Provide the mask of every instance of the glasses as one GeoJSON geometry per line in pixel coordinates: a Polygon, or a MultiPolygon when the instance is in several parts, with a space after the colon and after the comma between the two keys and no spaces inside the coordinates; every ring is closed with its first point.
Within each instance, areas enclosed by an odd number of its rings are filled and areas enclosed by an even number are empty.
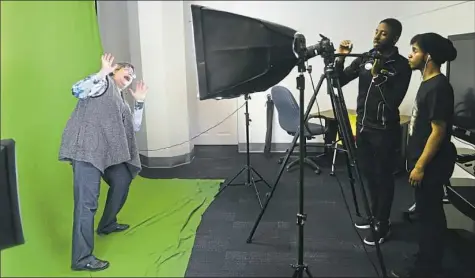
{"type": "Polygon", "coordinates": [[[136,77],[136,76],[131,68],[127,68],[126,70],[128,74],[129,75],[124,76],[124,78],[128,81],[132,80],[130,79],[135,79],[136,77]]]}

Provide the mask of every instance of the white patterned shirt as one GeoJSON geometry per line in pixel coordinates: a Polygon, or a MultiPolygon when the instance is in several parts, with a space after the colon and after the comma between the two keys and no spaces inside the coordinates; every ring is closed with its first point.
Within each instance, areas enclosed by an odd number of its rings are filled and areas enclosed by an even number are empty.
{"type": "MultiPolygon", "coordinates": [[[[101,76],[98,74],[91,74],[85,78],[75,83],[72,87],[72,95],[79,99],[85,99],[91,97],[98,97],[105,93],[108,86],[106,78],[101,76]]],[[[136,101],[134,107],[134,121],[134,129],[136,132],[140,130],[141,125],[143,116],[144,105],[144,101],[136,101]]]]}

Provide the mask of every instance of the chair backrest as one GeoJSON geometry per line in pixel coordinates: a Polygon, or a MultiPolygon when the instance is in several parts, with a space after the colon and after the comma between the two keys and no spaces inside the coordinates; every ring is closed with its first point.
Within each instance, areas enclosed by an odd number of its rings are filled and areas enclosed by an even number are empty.
{"type": "Polygon", "coordinates": [[[299,113],[299,106],[295,99],[290,90],[285,87],[281,86],[274,86],[271,90],[272,99],[277,110],[278,114],[279,125],[287,132],[293,133],[298,130],[300,118],[299,113]]]}

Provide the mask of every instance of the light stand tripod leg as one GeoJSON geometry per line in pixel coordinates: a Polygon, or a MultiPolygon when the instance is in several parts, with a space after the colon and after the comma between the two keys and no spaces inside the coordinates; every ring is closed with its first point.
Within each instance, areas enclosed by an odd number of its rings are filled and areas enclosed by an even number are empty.
{"type": "Polygon", "coordinates": [[[259,203],[259,206],[262,208],[263,205],[262,204],[261,197],[260,199],[260,194],[253,177],[251,176],[250,175],[250,179],[256,193],[257,199],[259,203]]]}
{"type": "MultiPolygon", "coordinates": [[[[223,185],[219,191],[215,194],[215,198],[219,196],[228,186],[234,186],[238,184],[231,184],[246,168],[244,167],[227,182],[223,183],[223,185]]],[[[241,184],[239,184],[239,185],[243,185],[241,184]]]]}
{"type": "Polygon", "coordinates": [[[254,182],[256,182],[256,183],[260,181],[261,181],[266,184],[268,188],[272,188],[270,184],[266,181],[264,179],[255,169],[251,167],[251,169],[254,173],[256,175],[260,178],[254,182]]]}
{"type": "MultiPolygon", "coordinates": [[[[246,242],[251,243],[254,234],[259,224],[276,189],[281,177],[292,154],[297,144],[298,139],[300,134],[300,129],[296,132],[287,153],[281,165],[276,178],[272,187],[272,189],[268,194],[267,198],[258,216],[250,233],[246,242]]],[[[312,97],[307,108],[305,115],[305,119],[308,119],[313,105],[316,99],[325,78],[325,74],[322,74],[312,97]]]]}
{"type": "Polygon", "coordinates": [[[333,66],[326,66],[327,82],[327,89],[332,99],[332,104],[334,104],[334,109],[335,115],[340,126],[339,132],[341,133],[340,138],[343,138],[344,145],[349,159],[356,175],[356,179],[359,183],[365,210],[370,220],[370,225],[372,234],[375,239],[375,244],[377,256],[379,261],[383,277],[387,277],[387,273],[375,228],[374,217],[371,211],[368,200],[355,155],[356,146],[353,137],[353,133],[352,133],[347,110],[342,110],[345,108],[343,94],[338,78],[333,78],[334,70],[333,66]],[[332,79],[335,83],[338,95],[336,95],[333,88],[332,79]]]}
{"type": "Polygon", "coordinates": [[[249,116],[249,112],[248,101],[250,98],[248,94],[245,94],[245,107],[246,129],[246,165],[235,175],[234,175],[232,179],[224,183],[223,186],[215,196],[216,197],[224,191],[224,189],[230,186],[244,185],[247,186],[253,186],[259,204],[261,208],[263,207],[259,192],[256,183],[263,181],[270,189],[270,186],[258,172],[251,166],[250,155],[250,145],[249,130],[249,126],[251,121],[249,116]],[[243,171],[246,171],[246,181],[243,183],[231,184],[243,171]],[[257,175],[259,178],[258,180],[254,180],[253,173],[257,175]]]}

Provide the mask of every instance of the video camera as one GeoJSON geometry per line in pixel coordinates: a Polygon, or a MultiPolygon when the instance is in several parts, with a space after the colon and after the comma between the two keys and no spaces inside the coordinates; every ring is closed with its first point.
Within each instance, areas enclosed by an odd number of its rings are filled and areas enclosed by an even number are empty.
{"type": "MultiPolygon", "coordinates": [[[[303,48],[305,60],[311,59],[316,56],[320,56],[324,58],[335,58],[335,49],[333,44],[330,39],[320,33],[321,40],[317,43],[308,47],[303,48]]],[[[303,45],[302,41],[306,38],[297,33],[296,38],[294,44],[294,48],[297,53],[301,49],[303,45]]]]}

